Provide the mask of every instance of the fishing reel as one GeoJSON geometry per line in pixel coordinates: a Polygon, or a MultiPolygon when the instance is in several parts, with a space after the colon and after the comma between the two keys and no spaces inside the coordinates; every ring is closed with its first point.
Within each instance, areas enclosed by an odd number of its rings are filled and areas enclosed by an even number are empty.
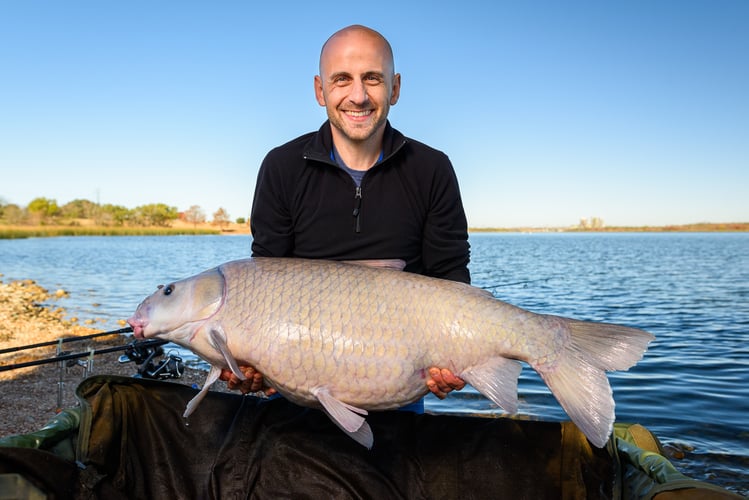
{"type": "Polygon", "coordinates": [[[129,345],[124,354],[120,356],[119,361],[121,363],[135,362],[139,367],[137,373],[133,376],[137,378],[162,379],[170,379],[181,378],[184,372],[184,363],[182,358],[171,353],[167,355],[159,360],[155,360],[156,356],[164,356],[164,351],[161,345],[144,345],[135,341],[129,345]]]}

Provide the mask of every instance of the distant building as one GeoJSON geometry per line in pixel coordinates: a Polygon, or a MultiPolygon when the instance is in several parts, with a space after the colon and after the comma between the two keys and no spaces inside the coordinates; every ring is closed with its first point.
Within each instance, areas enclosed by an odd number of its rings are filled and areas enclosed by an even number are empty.
{"type": "Polygon", "coordinates": [[[604,222],[602,218],[596,217],[592,217],[588,218],[581,218],[579,224],[579,228],[587,230],[590,229],[592,230],[604,228],[604,222]]]}

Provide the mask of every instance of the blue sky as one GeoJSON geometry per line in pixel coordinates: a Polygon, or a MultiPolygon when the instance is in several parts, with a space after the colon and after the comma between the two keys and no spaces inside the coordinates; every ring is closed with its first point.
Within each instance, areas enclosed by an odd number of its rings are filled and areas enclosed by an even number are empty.
{"type": "Polygon", "coordinates": [[[474,2],[367,2],[137,1],[7,1],[0,2],[0,201],[24,206],[40,195],[62,204],[81,198],[129,207],[162,202],[182,210],[199,204],[209,216],[221,206],[234,218],[248,216],[258,167],[269,149],[320,126],[326,113],[314,100],[313,84],[321,44],[337,29],[356,22],[376,28],[391,41],[403,85],[400,102],[391,110],[391,123],[405,134],[448,153],[457,171],[471,227],[564,226],[595,215],[610,225],[649,225],[749,221],[749,4],[744,0],[689,0],[474,2]]]}

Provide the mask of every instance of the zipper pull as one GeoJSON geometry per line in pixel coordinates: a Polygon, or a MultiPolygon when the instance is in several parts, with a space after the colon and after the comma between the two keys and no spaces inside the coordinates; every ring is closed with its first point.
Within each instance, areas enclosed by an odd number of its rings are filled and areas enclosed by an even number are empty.
{"type": "Polygon", "coordinates": [[[355,229],[355,233],[360,233],[360,216],[361,208],[362,194],[361,187],[357,185],[355,193],[355,206],[352,215],[356,218],[355,229]]]}

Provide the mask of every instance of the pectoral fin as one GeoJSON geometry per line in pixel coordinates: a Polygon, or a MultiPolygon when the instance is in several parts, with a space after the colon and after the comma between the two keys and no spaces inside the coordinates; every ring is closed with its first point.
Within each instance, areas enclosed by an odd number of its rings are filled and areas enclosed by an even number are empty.
{"type": "Polygon", "coordinates": [[[368,415],[367,411],[345,403],[332,396],[326,388],[318,388],[312,391],[327,414],[335,424],[345,432],[353,439],[367,448],[371,449],[373,445],[373,435],[370,427],[362,415],[368,415]]]}
{"type": "Polygon", "coordinates": [[[241,380],[246,380],[246,376],[241,372],[236,361],[228,348],[225,333],[220,325],[217,325],[210,329],[210,337],[215,348],[221,353],[230,369],[235,376],[241,380]]]}
{"type": "Polygon", "coordinates": [[[483,363],[469,368],[462,372],[459,376],[481,393],[509,413],[516,413],[518,404],[517,397],[517,383],[522,367],[519,362],[503,357],[494,357],[483,363]]]}
{"type": "Polygon", "coordinates": [[[188,402],[183,417],[187,418],[190,414],[191,415],[205,396],[212,385],[219,377],[222,371],[219,367],[212,366],[200,392],[188,402]]]}

